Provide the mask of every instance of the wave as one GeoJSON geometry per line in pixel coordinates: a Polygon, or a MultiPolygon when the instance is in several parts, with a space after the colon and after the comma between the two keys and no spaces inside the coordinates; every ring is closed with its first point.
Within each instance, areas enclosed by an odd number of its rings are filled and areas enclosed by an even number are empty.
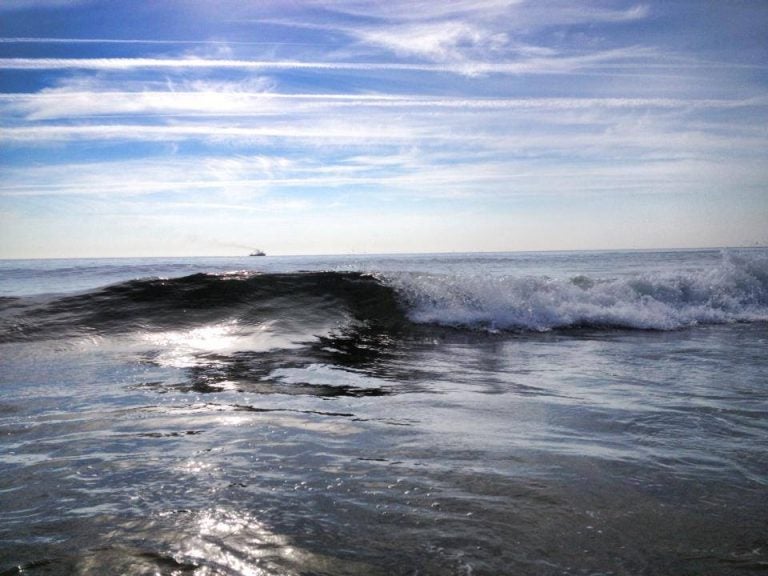
{"type": "Polygon", "coordinates": [[[609,328],[671,330],[703,324],[768,321],[768,259],[748,259],[726,255],[717,267],[668,275],[656,272],[611,278],[579,276],[563,280],[540,276],[459,275],[409,272],[374,275],[356,272],[340,272],[196,274],[174,279],[139,279],[72,296],[0,299],[0,325],[3,342],[88,333],[102,334],[191,328],[230,321],[249,326],[271,323],[311,338],[353,325],[388,332],[434,325],[485,331],[544,331],[574,328],[609,328]]]}
{"type": "Polygon", "coordinates": [[[461,277],[414,274],[394,276],[387,279],[408,305],[410,319],[415,322],[468,327],[479,327],[491,330],[521,330],[544,331],[566,328],[618,328],[656,330],[671,330],[703,324],[768,321],[768,259],[746,259],[726,254],[719,265],[707,270],[673,274],[649,273],[617,278],[593,278],[582,275],[567,279],[482,275],[461,277]]]}
{"type": "Polygon", "coordinates": [[[196,274],[174,279],[139,279],[72,296],[58,297],[7,298],[0,302],[0,333],[4,341],[83,334],[106,334],[189,329],[224,322],[235,322],[244,326],[262,325],[277,322],[288,331],[311,333],[323,327],[354,323],[363,323],[391,327],[396,323],[406,321],[394,292],[372,277],[364,274],[347,272],[309,272],[277,274],[237,273],[225,274],[196,274]]]}

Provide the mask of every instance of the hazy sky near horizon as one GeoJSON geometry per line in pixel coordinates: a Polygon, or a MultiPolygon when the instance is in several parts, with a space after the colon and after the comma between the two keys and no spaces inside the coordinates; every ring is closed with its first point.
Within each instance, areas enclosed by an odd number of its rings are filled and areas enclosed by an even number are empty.
{"type": "Polygon", "coordinates": [[[0,4],[0,258],[242,254],[257,246],[273,254],[643,248],[768,244],[768,4],[761,0],[708,1],[534,0],[375,1],[359,0],[178,0],[134,2],[99,0],[3,0],[0,4]]]}

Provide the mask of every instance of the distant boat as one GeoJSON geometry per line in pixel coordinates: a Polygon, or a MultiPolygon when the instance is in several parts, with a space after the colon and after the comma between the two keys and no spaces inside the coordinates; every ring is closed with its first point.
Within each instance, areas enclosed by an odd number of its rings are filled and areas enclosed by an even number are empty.
{"type": "Polygon", "coordinates": [[[257,249],[249,254],[249,256],[266,256],[266,254],[264,251],[257,249]]]}

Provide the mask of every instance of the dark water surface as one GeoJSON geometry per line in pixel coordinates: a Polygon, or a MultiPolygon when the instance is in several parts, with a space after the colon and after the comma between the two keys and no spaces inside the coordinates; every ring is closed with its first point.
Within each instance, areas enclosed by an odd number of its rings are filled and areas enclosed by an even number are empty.
{"type": "MultiPolygon", "coordinates": [[[[285,270],[207,276],[185,269],[177,279],[106,282],[56,295],[17,288],[36,273],[16,262],[16,279],[0,309],[0,574],[765,574],[768,570],[768,272],[764,254],[628,254],[601,257],[584,253],[573,271],[545,257],[527,269],[513,258],[455,264],[413,258],[369,263],[376,275],[285,270]]],[[[55,266],[42,273],[59,282],[55,266]]]]}

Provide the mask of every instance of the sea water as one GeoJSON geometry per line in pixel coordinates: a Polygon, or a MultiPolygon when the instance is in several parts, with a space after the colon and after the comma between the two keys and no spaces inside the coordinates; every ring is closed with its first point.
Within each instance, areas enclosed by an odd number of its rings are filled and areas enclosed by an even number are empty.
{"type": "Polygon", "coordinates": [[[768,250],[731,250],[303,257],[0,261],[0,574],[761,574],[768,570],[768,250]]]}

